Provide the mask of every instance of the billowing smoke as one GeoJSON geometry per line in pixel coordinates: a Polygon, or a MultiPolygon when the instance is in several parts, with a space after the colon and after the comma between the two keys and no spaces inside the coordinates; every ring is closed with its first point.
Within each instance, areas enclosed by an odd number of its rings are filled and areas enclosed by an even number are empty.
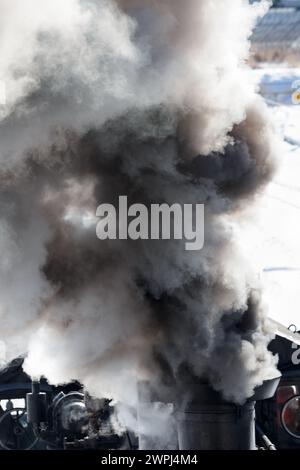
{"type": "Polygon", "coordinates": [[[214,388],[222,391],[225,397],[241,403],[252,394],[254,387],[276,374],[275,358],[266,350],[270,336],[260,293],[259,280],[246,255],[238,235],[246,209],[273,175],[275,141],[266,106],[255,93],[255,85],[246,63],[249,52],[249,37],[256,20],[266,9],[266,3],[249,5],[247,0],[50,0],[0,0],[0,78],[6,87],[6,103],[1,106],[0,141],[1,178],[0,215],[0,307],[2,364],[19,355],[26,355],[25,370],[34,377],[44,375],[53,383],[62,383],[74,379],[80,380],[91,394],[135,406],[137,381],[147,379],[157,384],[174,383],[185,373],[209,379],[214,388]],[[186,251],[183,240],[97,240],[95,210],[100,203],[118,204],[118,195],[127,195],[129,203],[205,203],[205,245],[202,251],[186,251]]]}

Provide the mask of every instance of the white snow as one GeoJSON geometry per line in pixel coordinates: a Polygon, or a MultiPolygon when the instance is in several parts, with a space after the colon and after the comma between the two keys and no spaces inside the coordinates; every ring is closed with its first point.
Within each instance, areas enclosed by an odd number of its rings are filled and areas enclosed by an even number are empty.
{"type": "Polygon", "coordinates": [[[299,179],[300,171],[300,148],[286,144],[285,151],[282,155],[281,165],[275,180],[269,186],[264,193],[259,227],[262,240],[260,256],[264,267],[263,279],[270,317],[288,326],[293,323],[300,327],[300,183],[299,179]]]}
{"type": "Polygon", "coordinates": [[[293,105],[290,98],[293,91],[291,85],[296,79],[300,79],[300,69],[271,68],[253,71],[261,79],[263,93],[272,109],[273,114],[278,131],[285,140],[284,144],[280,153],[280,164],[278,172],[273,181],[262,194],[259,222],[256,228],[258,256],[263,269],[262,277],[265,293],[265,299],[268,306],[269,316],[287,326],[293,323],[300,329],[300,105],[293,105]],[[272,100],[266,95],[272,90],[272,100]],[[284,97],[282,93],[284,88],[287,93],[284,97]],[[277,88],[278,94],[274,93],[277,88]]]}

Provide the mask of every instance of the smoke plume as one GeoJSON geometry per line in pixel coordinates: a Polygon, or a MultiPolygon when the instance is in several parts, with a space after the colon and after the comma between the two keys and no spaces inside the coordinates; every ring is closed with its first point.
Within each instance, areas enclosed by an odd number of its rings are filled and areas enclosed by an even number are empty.
{"type": "Polygon", "coordinates": [[[266,106],[255,93],[255,84],[246,62],[249,54],[249,36],[257,18],[267,10],[267,2],[251,5],[245,0],[63,0],[0,0],[0,80],[6,85],[6,103],[0,106],[0,218],[0,315],[3,364],[18,355],[25,355],[25,370],[34,377],[45,376],[54,384],[78,379],[91,394],[135,406],[137,398],[136,384],[140,380],[150,380],[158,386],[176,382],[184,370],[197,377],[205,377],[230,400],[240,403],[253,394],[254,387],[276,374],[276,360],[266,349],[271,337],[261,299],[259,280],[247,257],[238,234],[247,209],[274,173],[275,138],[266,106]],[[202,251],[188,252],[181,240],[97,240],[95,210],[100,203],[117,204],[119,195],[127,195],[129,203],[205,203],[205,245],[202,251]]]}

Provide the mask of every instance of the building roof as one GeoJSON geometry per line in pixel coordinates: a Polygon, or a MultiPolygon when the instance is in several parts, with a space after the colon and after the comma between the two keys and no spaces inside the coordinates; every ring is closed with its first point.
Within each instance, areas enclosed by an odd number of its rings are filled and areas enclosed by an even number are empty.
{"type": "Polygon", "coordinates": [[[279,0],[277,3],[279,6],[290,7],[300,7],[300,0],[279,0]]]}
{"type": "Polygon", "coordinates": [[[254,31],[251,40],[253,44],[259,44],[267,46],[288,47],[300,47],[300,10],[293,8],[273,8],[261,19],[254,31]]]}

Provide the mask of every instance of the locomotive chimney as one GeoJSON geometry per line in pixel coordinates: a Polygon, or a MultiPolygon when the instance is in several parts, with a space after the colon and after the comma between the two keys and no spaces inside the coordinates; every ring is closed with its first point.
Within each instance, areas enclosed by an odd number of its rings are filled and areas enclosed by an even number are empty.
{"type": "Polygon", "coordinates": [[[139,423],[140,435],[140,448],[149,449],[163,449],[170,448],[182,450],[256,450],[255,427],[255,402],[273,397],[281,377],[270,380],[266,380],[261,386],[256,388],[254,395],[242,405],[238,405],[225,400],[220,393],[215,391],[206,381],[178,385],[176,395],[173,387],[163,396],[159,396],[151,388],[150,384],[142,383],[140,387],[139,423]],[[153,442],[153,430],[151,424],[151,419],[155,419],[157,431],[157,440],[153,442]],[[173,394],[174,406],[169,403],[173,394]],[[169,414],[161,412],[161,411],[169,409],[169,414]],[[159,410],[161,422],[157,421],[159,410]],[[151,441],[147,436],[147,431],[151,437],[151,441]],[[160,429],[162,436],[158,435],[160,429]],[[164,428],[168,427],[168,433],[164,428]]]}
{"type": "Polygon", "coordinates": [[[270,398],[274,395],[280,379],[279,377],[275,379],[265,381],[262,386],[257,388],[254,395],[242,405],[238,405],[224,400],[221,394],[213,390],[208,383],[201,383],[189,385],[188,393],[186,393],[183,401],[178,405],[176,414],[177,422],[179,450],[256,450],[255,433],[255,404],[257,400],[270,398]]]}

